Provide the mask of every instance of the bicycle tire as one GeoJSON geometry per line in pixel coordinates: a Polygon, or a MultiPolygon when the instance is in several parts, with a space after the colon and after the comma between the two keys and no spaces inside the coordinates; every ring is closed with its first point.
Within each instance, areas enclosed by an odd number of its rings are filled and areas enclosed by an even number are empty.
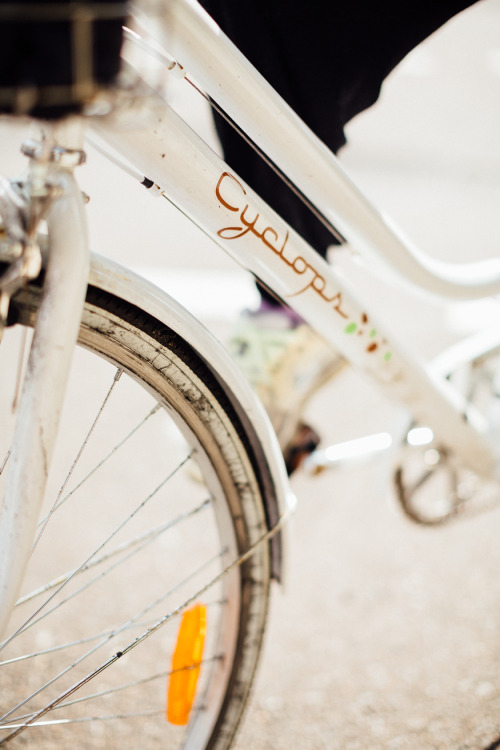
{"type": "MultiPolygon", "coordinates": [[[[123,748],[143,743],[151,750],[157,747],[222,750],[229,747],[243,712],[257,664],[266,621],[270,574],[269,545],[258,543],[267,529],[262,499],[243,431],[223,390],[198,354],[178,335],[135,306],[93,287],[88,289],[73,372],[76,383],[70,382],[54,464],[69,466],[63,482],[50,475],[44,513],[58,503],[36,545],[26,578],[36,606],[41,595],[45,606],[34,618],[38,627],[26,627],[27,615],[21,610],[13,627],[25,629],[0,650],[2,670],[0,742],[36,742],[39,749],[64,747],[123,748]],[[195,704],[187,728],[174,727],[164,720],[166,683],[181,610],[192,601],[203,599],[208,609],[207,642],[195,704]],[[86,434],[86,402],[95,402],[99,417],[76,465],[68,455],[77,433],[86,434]],[[53,583],[58,579],[53,558],[54,545],[65,569],[80,572],[40,595],[38,578],[43,571],[53,583]],[[82,700],[70,688],[102,665],[93,655],[102,650],[108,654],[101,661],[109,666],[80,688],[82,700]],[[45,704],[37,693],[36,678],[44,685],[70,665],[74,666],[43,690],[45,704]],[[256,545],[251,557],[224,574],[224,569],[256,545]],[[125,547],[123,520],[134,536],[134,548],[125,547]],[[158,675],[156,681],[143,683],[146,665],[158,675]],[[163,619],[163,624],[137,646],[137,639],[163,619]],[[174,486],[168,498],[163,497],[165,475],[174,486]],[[94,456],[94,442],[103,446],[104,458],[94,456]],[[151,443],[137,436],[146,429],[152,431],[151,443]],[[30,699],[11,714],[12,705],[21,704],[26,689],[30,699]],[[108,554],[100,550],[103,537],[113,549],[108,554]],[[25,661],[12,661],[16,644],[25,661]],[[97,378],[107,377],[104,399],[97,378]],[[100,634],[99,648],[94,652],[95,641],[86,640],[100,634]],[[118,405],[117,390],[124,392],[124,405],[118,405]],[[89,556],[88,547],[94,555],[82,570],[78,568],[89,556]],[[136,487],[147,485],[137,503],[136,487]],[[66,562],[66,558],[78,553],[82,560],[66,562]],[[44,714],[40,707],[58,701],[44,714]],[[174,571],[181,579],[172,584],[174,571]],[[88,654],[81,664],[79,652],[88,654]],[[101,399],[107,408],[99,413],[101,399]],[[147,549],[139,546],[148,537],[147,549]],[[136,714],[121,721],[122,714],[136,714]],[[61,624],[52,625],[58,614],[61,624]]],[[[34,323],[41,290],[33,284],[18,294],[11,306],[17,322],[6,331],[12,336],[34,323]]],[[[28,605],[25,592],[17,606],[22,610],[28,605]]],[[[9,342],[0,349],[11,357],[9,342]]]]}

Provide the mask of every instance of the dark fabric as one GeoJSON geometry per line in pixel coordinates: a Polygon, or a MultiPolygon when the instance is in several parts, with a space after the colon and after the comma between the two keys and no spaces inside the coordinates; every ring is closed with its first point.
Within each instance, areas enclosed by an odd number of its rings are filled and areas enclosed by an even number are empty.
{"type": "MultiPolygon", "coordinates": [[[[463,0],[423,0],[408,2],[397,0],[350,0],[343,2],[311,0],[302,4],[292,0],[200,0],[202,4],[223,30],[317,135],[336,153],[345,142],[344,126],[351,118],[377,101],[383,80],[404,56],[451,17],[474,3],[463,0]]],[[[228,164],[244,179],[322,255],[333,241],[331,234],[301,203],[294,195],[281,186],[274,174],[221,118],[216,117],[216,123],[228,164]]]]}
{"type": "Polygon", "coordinates": [[[122,36],[122,26],[126,19],[126,0],[118,0],[113,17],[98,18],[100,5],[104,6],[107,0],[73,3],[68,0],[53,0],[47,5],[43,2],[33,3],[15,2],[15,18],[7,14],[9,4],[13,6],[12,1],[0,0],[0,112],[26,114],[46,119],[59,118],[67,114],[80,111],[89,97],[89,91],[112,83],[119,71],[122,36]],[[91,60],[90,75],[86,79],[87,93],[74,85],[77,81],[74,62],[75,36],[75,18],[71,19],[71,13],[75,8],[79,14],[85,11],[87,4],[97,17],[88,24],[87,29],[90,48],[86,50],[91,60]]]}

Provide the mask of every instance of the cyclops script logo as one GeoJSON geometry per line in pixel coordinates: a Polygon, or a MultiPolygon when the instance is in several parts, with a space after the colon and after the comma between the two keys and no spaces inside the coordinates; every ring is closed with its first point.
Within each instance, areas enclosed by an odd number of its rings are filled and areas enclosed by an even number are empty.
{"type": "Polygon", "coordinates": [[[247,193],[241,182],[229,172],[223,172],[218,181],[215,190],[216,199],[228,210],[238,215],[238,223],[233,226],[225,226],[216,232],[222,240],[233,241],[251,234],[276,255],[297,275],[303,277],[305,282],[300,290],[288,296],[292,297],[300,295],[310,289],[335,310],[346,322],[343,329],[345,335],[361,337],[360,342],[365,351],[370,354],[381,352],[383,360],[387,363],[393,356],[387,348],[387,341],[379,336],[377,331],[371,324],[365,312],[349,315],[343,307],[342,291],[331,292],[327,290],[327,281],[323,275],[301,255],[294,253],[288,244],[289,234],[287,230],[282,237],[276,229],[272,227],[246,199],[247,193]]]}
{"type": "Polygon", "coordinates": [[[291,256],[290,250],[287,245],[289,237],[288,230],[282,238],[272,226],[264,226],[265,222],[257,211],[250,206],[244,199],[246,191],[241,183],[230,173],[224,172],[219,179],[215,191],[218,201],[228,210],[239,214],[239,226],[226,226],[217,232],[218,236],[225,240],[233,240],[238,239],[250,233],[256,237],[298,275],[306,275],[308,281],[301,289],[291,296],[296,296],[310,289],[317,293],[323,300],[332,304],[334,309],[345,319],[349,316],[341,309],[342,299],[340,291],[330,296],[326,289],[327,283],[324,277],[300,255],[291,256]],[[241,194],[243,207],[234,204],[236,199],[227,197],[229,192],[234,195],[235,184],[241,194]]]}

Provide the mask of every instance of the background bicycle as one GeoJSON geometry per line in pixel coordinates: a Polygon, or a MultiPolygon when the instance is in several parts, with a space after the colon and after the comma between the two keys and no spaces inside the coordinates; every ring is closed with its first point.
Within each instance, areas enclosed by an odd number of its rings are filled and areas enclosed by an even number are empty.
{"type": "MultiPolygon", "coordinates": [[[[299,747],[374,747],[457,746],[459,742],[475,747],[485,746],[495,738],[497,626],[496,549],[492,546],[485,555],[483,535],[495,520],[490,517],[435,532],[423,532],[410,526],[382,502],[389,464],[379,464],[339,479],[330,474],[312,484],[298,477],[298,492],[304,499],[295,527],[297,557],[291,572],[294,597],[278,598],[273,614],[266,656],[251,712],[237,747],[286,747],[292,741],[299,747]],[[443,589],[450,591],[450,601],[441,599],[443,589]]],[[[343,439],[388,426],[394,414],[389,404],[374,403],[374,394],[350,375],[313,407],[319,412],[331,414],[325,437],[343,439]],[[352,393],[356,393],[359,424],[353,422],[352,393]],[[348,396],[350,412],[343,410],[348,396]]],[[[479,168],[465,158],[462,140],[457,168],[477,179],[464,207],[472,209],[473,194],[479,191],[478,212],[495,196],[495,187],[484,176],[492,173],[499,144],[487,143],[488,123],[481,139],[474,121],[474,148],[479,144],[488,151],[479,168]]],[[[414,188],[404,168],[400,181],[388,174],[381,203],[395,195],[396,215],[404,184],[412,216],[400,215],[401,223],[413,232],[428,232],[433,253],[437,218],[429,219],[430,208],[437,210],[434,198],[416,214],[414,188]]],[[[499,5],[489,2],[441,36],[444,49],[456,43],[463,61],[463,37],[480,39],[481,57],[476,47],[469,62],[486,59],[483,28],[493,28],[499,5]],[[473,33],[471,25],[481,18],[481,32],[473,33]]],[[[124,233],[131,236],[130,265],[137,264],[137,247],[154,249],[153,266],[167,262],[165,243],[174,249],[173,264],[180,255],[169,221],[161,224],[145,242],[144,226],[131,222],[124,233]],[[157,242],[164,231],[169,243],[157,242]]],[[[458,246],[495,253],[494,231],[485,220],[475,221],[469,241],[464,242],[464,228],[451,216],[442,231],[455,258],[458,246]],[[478,238],[478,225],[485,234],[478,238]]],[[[122,177],[92,183],[89,175],[90,210],[101,205],[97,192],[102,189],[108,201],[125,188],[122,177]]],[[[378,150],[383,132],[391,133],[387,153],[394,149],[393,130],[377,125],[375,112],[367,116],[365,138],[375,141],[378,150]]],[[[472,306],[445,313],[454,331],[469,325],[476,314],[472,306]]],[[[402,79],[397,101],[420,84],[432,96],[437,89],[419,77],[402,79]]],[[[95,228],[93,247],[112,247],[116,226],[95,228]]],[[[131,186],[129,195],[156,216],[165,211],[146,196],[143,204],[139,189],[131,186]]],[[[487,73],[481,66],[479,78],[493,87],[479,98],[493,97],[496,93],[494,72],[487,73]]],[[[420,58],[421,74],[432,61],[440,66],[440,51],[420,58]]],[[[368,158],[354,149],[344,158],[365,166],[368,158]]],[[[374,185],[379,189],[382,156],[375,158],[374,185]]],[[[200,239],[190,236],[181,257],[195,245],[197,259],[200,239]]],[[[351,139],[359,141],[361,129],[366,125],[354,123],[351,139]]],[[[217,319],[208,320],[222,337],[227,333],[217,319]]],[[[225,261],[216,256],[218,277],[226,270],[225,261]]],[[[125,211],[120,200],[115,212],[122,225],[125,211]]],[[[200,251],[197,266],[202,266],[207,254],[200,251]]],[[[419,97],[419,109],[434,110],[434,103],[426,108],[419,97]]],[[[184,273],[172,281],[177,291],[184,273]]],[[[435,321],[436,310],[430,307],[430,320],[435,321]]],[[[450,141],[448,124],[442,139],[450,141]]],[[[394,113],[386,110],[388,121],[394,121],[394,113]]],[[[434,351],[442,342],[430,341],[434,351]]],[[[152,262],[141,257],[141,267],[152,262]]],[[[460,93],[460,110],[466,109],[460,93]]],[[[432,182],[426,173],[426,190],[432,182]]],[[[450,185],[446,184],[446,206],[450,185]]]]}

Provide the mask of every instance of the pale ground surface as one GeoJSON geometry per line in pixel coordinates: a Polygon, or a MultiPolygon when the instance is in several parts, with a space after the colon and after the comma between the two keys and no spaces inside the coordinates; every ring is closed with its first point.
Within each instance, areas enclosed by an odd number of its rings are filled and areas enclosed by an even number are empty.
{"type": "MultiPolygon", "coordinates": [[[[399,513],[391,493],[389,457],[363,468],[310,480],[300,475],[293,484],[300,502],[291,532],[287,587],[273,598],[265,650],[250,708],[235,747],[239,750],[382,750],[386,748],[476,750],[496,747],[500,732],[500,581],[499,512],[441,529],[416,528],[399,513]]],[[[380,105],[350,125],[343,161],[363,188],[429,253],[440,258],[463,260],[497,254],[500,231],[496,223],[500,198],[500,82],[499,1],[488,0],[460,17],[405,62],[386,84],[380,105]]],[[[90,195],[92,247],[127,264],[152,269],[171,292],[193,277],[193,268],[234,274],[232,264],[218,255],[208,255],[196,236],[167,214],[158,221],[158,209],[144,192],[112,173],[107,180],[90,165],[83,180],[90,195]],[[104,216],[99,207],[102,192],[111,197],[111,215],[104,216]],[[112,243],[118,226],[126,240],[122,247],[112,243]],[[175,267],[174,282],[160,270],[175,267]],[[129,211],[130,200],[138,204],[138,215],[129,211]],[[123,187],[125,202],[115,200],[123,187]]],[[[311,407],[311,417],[328,440],[346,439],[392,427],[398,413],[354,376],[347,373],[335,389],[329,387],[311,407]]],[[[374,301],[388,310],[392,322],[430,355],[444,342],[433,321],[443,319],[449,326],[450,340],[478,324],[481,313],[491,322],[491,305],[438,306],[409,301],[406,293],[390,293],[374,301]]],[[[228,332],[223,322],[237,311],[231,297],[222,317],[209,298],[193,299],[204,321],[223,337],[228,332]]],[[[251,288],[242,283],[239,299],[252,300],[251,288]]],[[[218,289],[210,297],[220,299],[224,292],[218,289]]]]}

